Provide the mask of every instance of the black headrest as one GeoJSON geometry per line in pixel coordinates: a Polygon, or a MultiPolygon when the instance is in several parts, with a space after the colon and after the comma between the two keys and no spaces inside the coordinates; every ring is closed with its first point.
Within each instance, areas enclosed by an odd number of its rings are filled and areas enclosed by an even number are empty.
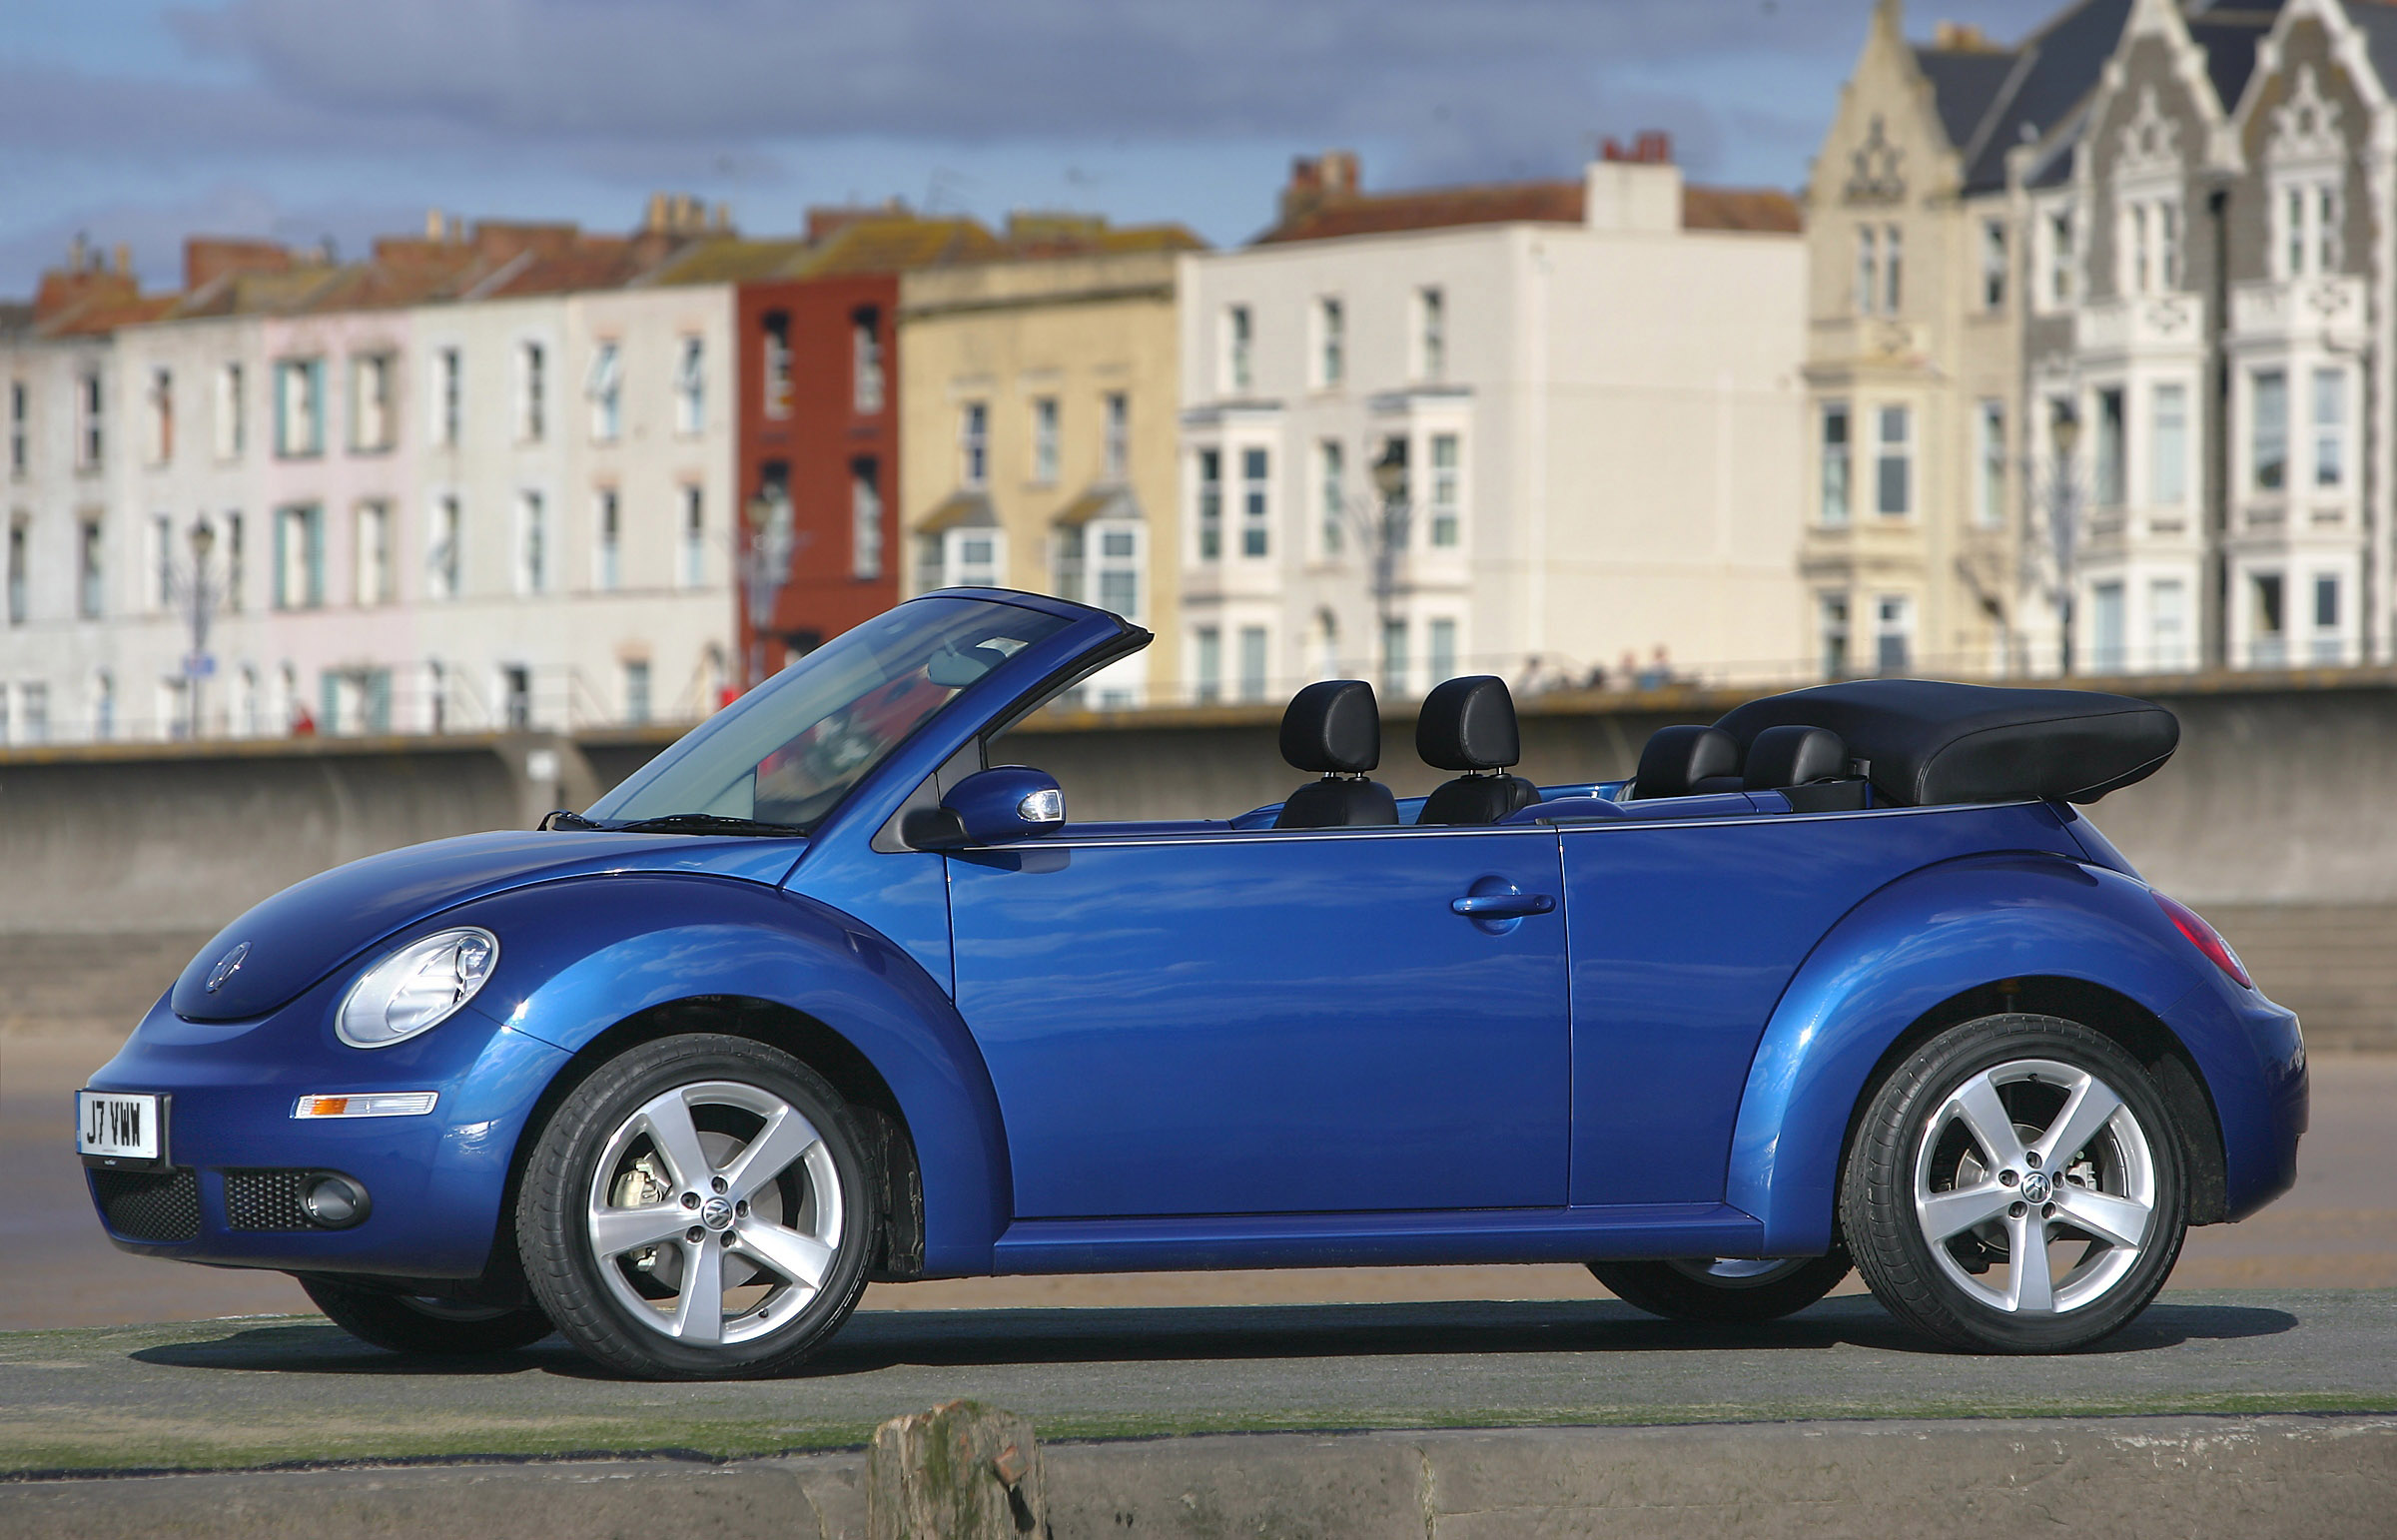
{"type": "Polygon", "coordinates": [[[1763,729],[1752,742],[1745,757],[1744,782],[1747,789],[1779,789],[1847,776],[1850,758],[1845,740],[1829,729],[1792,724],[1763,729]]]}
{"type": "Polygon", "coordinates": [[[1282,757],[1293,768],[1320,773],[1364,773],[1378,765],[1380,724],[1372,686],[1362,680],[1330,680],[1307,685],[1292,698],[1281,722],[1279,744],[1282,757]]]}
{"type": "Polygon", "coordinates": [[[1495,676],[1471,676],[1450,679],[1436,686],[1423,700],[1416,728],[1416,747],[1419,758],[1432,767],[1459,771],[1487,770],[1515,765],[1520,758],[1519,733],[1511,696],[1503,679],[1495,676]]]}
{"type": "Polygon", "coordinates": [[[1738,740],[1721,728],[1697,725],[1675,725],[1656,730],[1642,750],[1632,794],[1635,799],[1688,795],[1696,790],[1700,781],[1717,776],[1737,776],[1741,756],[1738,740]]]}

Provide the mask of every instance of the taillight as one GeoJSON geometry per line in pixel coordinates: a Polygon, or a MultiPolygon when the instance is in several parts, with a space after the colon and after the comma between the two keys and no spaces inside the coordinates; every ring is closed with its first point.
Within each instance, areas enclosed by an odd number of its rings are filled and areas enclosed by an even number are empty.
{"type": "Polygon", "coordinates": [[[2207,922],[2190,908],[2159,892],[2152,894],[2165,914],[2185,938],[2227,975],[2244,988],[2253,988],[2251,980],[2238,959],[2227,944],[2207,922]]]}

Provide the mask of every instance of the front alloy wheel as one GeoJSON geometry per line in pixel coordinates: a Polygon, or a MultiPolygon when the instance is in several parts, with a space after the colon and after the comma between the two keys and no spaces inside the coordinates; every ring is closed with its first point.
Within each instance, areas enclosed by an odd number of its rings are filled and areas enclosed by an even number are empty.
{"type": "Polygon", "coordinates": [[[687,1037],[646,1045],[603,1067],[558,1110],[527,1169],[518,1227],[528,1277],[560,1330],[592,1357],[628,1373],[655,1378],[749,1377],[787,1371],[814,1350],[847,1318],[862,1289],[875,1223],[864,1142],[837,1092],[788,1055],[744,1039],[687,1037]]]}
{"type": "Polygon", "coordinates": [[[2143,1309],[2168,1275],[2186,1229],[2185,1189],[2177,1131],[2150,1078],[2118,1045],[2077,1024],[2036,1016],[2005,1016],[1966,1024],[1927,1043],[1881,1088],[1859,1130],[1843,1182],[1843,1218],[1861,1273],[1893,1314],[1957,1345],[1984,1351],[2055,1351],[2086,1344],[2118,1328],[2143,1309]]]}

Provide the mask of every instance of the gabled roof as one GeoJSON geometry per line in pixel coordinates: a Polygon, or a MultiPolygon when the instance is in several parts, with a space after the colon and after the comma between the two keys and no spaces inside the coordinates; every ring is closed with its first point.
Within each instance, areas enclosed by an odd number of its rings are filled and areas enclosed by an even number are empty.
{"type": "Polygon", "coordinates": [[[2016,48],[2016,68],[1968,141],[1958,147],[1965,161],[1965,183],[1967,192],[1995,191],[2005,186],[2005,154],[2017,144],[2038,141],[2073,119],[2094,90],[2102,70],[2118,44],[2133,0],[2080,0],[2045,23],[2016,48]]]}
{"type": "Polygon", "coordinates": [[[2385,88],[2397,92],[2397,6],[2382,4],[2348,4],[2347,11],[2350,19],[2364,36],[2371,61],[2385,88]]]}

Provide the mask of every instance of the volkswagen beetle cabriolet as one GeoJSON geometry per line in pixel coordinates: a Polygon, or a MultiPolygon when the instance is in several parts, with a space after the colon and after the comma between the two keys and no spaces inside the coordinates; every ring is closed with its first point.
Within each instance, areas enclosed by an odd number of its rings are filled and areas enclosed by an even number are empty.
{"type": "Polygon", "coordinates": [[[2308,1098],[2300,1033],[2199,916],[2147,886],[2075,807],[2156,770],[2177,741],[2169,712],[2119,696],[1892,680],[1838,683],[1752,701],[1714,724],[1658,731],[1630,781],[1538,787],[1519,777],[1516,716],[1500,679],[1451,679],[1422,702],[1415,749],[1451,779],[1417,800],[1376,783],[1381,723],[1366,683],[1311,684],[1288,704],[1279,749],[1304,780],[1283,802],[1218,821],[1074,822],[1050,774],[1001,762],[1009,728],[1150,637],[1105,611],[1017,592],[954,589],[907,602],[806,657],[697,728],[580,815],[387,853],[324,873],[256,906],[205,947],[78,1100],[78,1141],[102,1223],[127,1251],[294,1273],[331,1318],[369,1342],[410,1352],[499,1351],[556,1331],[612,1370],[654,1378],[769,1375],[798,1365],[844,1323],[867,1281],[1073,1271],[1577,1260],[1632,1305],[1685,1320],[1757,1323],[1807,1306],[1855,1268],[1900,1320],[1967,1351],[2058,1351],[2093,1341],[2137,1315],[2167,1278],[2188,1225],[2237,1220],[2289,1186],[2308,1098]]]}

